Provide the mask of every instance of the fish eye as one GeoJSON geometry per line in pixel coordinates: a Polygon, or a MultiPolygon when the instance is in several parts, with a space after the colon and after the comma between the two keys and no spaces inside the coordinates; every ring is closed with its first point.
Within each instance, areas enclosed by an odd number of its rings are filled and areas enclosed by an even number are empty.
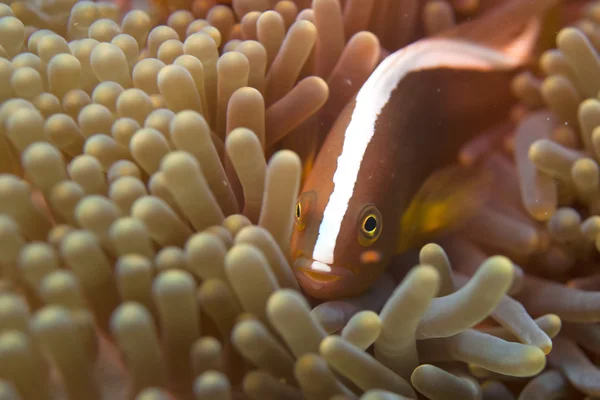
{"type": "Polygon", "coordinates": [[[362,228],[364,233],[369,236],[373,236],[376,232],[378,224],[377,217],[373,214],[369,214],[363,221],[362,228]]]}
{"type": "Polygon", "coordinates": [[[363,246],[367,247],[374,243],[380,236],[382,229],[382,217],[378,209],[372,205],[364,207],[359,220],[359,243],[363,246]]]}
{"type": "Polygon", "coordinates": [[[294,210],[293,215],[297,230],[301,231],[305,229],[307,221],[310,217],[312,208],[316,200],[316,193],[313,191],[302,192],[298,198],[294,210]]]}
{"type": "Polygon", "coordinates": [[[296,203],[294,214],[294,218],[296,226],[299,231],[302,231],[305,227],[305,225],[301,200],[296,203]]]}

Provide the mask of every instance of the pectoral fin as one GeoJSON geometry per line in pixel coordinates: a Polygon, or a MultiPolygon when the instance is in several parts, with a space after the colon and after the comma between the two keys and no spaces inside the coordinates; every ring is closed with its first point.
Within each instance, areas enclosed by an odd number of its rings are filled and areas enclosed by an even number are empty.
{"type": "Polygon", "coordinates": [[[427,179],[402,216],[399,238],[396,249],[400,253],[432,240],[442,234],[457,228],[475,214],[487,201],[491,195],[492,176],[488,171],[478,167],[451,166],[437,171],[427,179]]]}

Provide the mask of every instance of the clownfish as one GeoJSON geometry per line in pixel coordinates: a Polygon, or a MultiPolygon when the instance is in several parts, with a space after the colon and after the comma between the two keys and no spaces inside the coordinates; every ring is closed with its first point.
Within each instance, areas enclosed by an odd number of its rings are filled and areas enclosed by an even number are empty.
{"type": "Polygon", "coordinates": [[[380,63],[334,123],[315,159],[297,200],[294,213],[295,225],[290,245],[294,272],[302,289],[313,298],[328,300],[356,296],[369,289],[384,272],[392,257],[455,226],[476,209],[491,186],[490,179],[478,168],[451,167],[461,146],[485,129],[507,119],[515,99],[510,90],[511,78],[526,66],[539,38],[541,15],[557,2],[549,0],[511,0],[476,19],[460,25],[442,35],[417,41],[391,54],[380,63]]]}

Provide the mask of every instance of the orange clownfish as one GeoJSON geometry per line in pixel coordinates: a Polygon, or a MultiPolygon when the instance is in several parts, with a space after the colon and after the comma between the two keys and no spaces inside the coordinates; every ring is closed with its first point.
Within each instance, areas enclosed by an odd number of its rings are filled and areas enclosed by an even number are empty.
{"type": "Polygon", "coordinates": [[[478,18],[458,26],[440,36],[421,40],[401,49],[384,59],[339,116],[328,135],[303,186],[295,208],[295,226],[291,243],[291,255],[295,274],[302,288],[310,295],[319,299],[334,299],[355,296],[369,289],[385,270],[392,257],[455,225],[480,204],[478,191],[485,176],[480,171],[461,167],[439,169],[453,163],[460,146],[483,130],[506,119],[515,100],[510,91],[510,82],[515,73],[526,66],[539,38],[541,14],[556,3],[551,0],[511,0],[478,18]]]}

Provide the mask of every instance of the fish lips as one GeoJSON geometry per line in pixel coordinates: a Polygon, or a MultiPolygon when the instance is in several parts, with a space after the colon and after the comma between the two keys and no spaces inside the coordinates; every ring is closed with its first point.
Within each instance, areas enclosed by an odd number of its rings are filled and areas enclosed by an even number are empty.
{"type": "Polygon", "coordinates": [[[304,290],[310,295],[316,298],[323,299],[327,299],[344,297],[347,293],[354,292],[356,286],[361,286],[358,277],[352,270],[342,267],[329,265],[322,262],[303,257],[298,257],[293,264],[293,269],[297,279],[304,290]]]}

